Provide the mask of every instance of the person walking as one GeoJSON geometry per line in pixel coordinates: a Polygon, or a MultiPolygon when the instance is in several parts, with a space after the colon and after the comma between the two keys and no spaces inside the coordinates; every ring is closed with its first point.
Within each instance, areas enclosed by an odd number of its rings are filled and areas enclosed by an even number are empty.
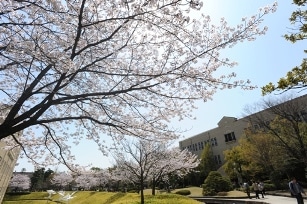
{"type": "Polygon", "coordinates": [[[306,194],[303,189],[302,187],[297,181],[295,177],[293,177],[291,181],[289,183],[289,187],[292,194],[293,195],[296,197],[297,201],[298,204],[304,204],[303,198],[302,196],[302,192],[305,196],[306,194]]]}
{"type": "Polygon", "coordinates": [[[259,192],[262,196],[263,199],[264,197],[265,192],[264,188],[264,184],[261,180],[258,185],[259,192]]]}
{"type": "Polygon", "coordinates": [[[246,193],[249,199],[250,198],[251,200],[250,193],[250,187],[248,183],[249,182],[244,182],[243,187],[243,188],[246,193]]]}
{"type": "Polygon", "coordinates": [[[255,195],[256,199],[260,199],[259,194],[259,190],[258,183],[255,181],[254,180],[252,186],[256,195],[256,197],[255,195]]]}

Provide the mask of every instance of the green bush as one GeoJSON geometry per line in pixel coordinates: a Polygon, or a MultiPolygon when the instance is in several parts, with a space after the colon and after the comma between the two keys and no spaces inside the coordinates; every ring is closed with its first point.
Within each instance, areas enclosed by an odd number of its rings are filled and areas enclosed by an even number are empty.
{"type": "Polygon", "coordinates": [[[265,191],[269,191],[276,190],[276,188],[274,184],[266,184],[265,182],[264,187],[265,191]]]}
{"type": "Polygon", "coordinates": [[[176,194],[183,195],[190,195],[191,194],[190,190],[180,190],[176,192],[176,194]]]}
{"type": "Polygon", "coordinates": [[[203,192],[202,192],[204,196],[214,196],[218,194],[214,191],[215,190],[211,188],[204,185],[203,186],[203,192]]]}
{"type": "Polygon", "coordinates": [[[26,195],[32,193],[28,191],[23,191],[21,192],[7,192],[6,195],[12,195],[10,196],[21,195],[26,195]]]}
{"type": "Polygon", "coordinates": [[[227,177],[222,177],[222,176],[219,172],[215,171],[211,171],[208,176],[205,180],[203,186],[203,195],[215,195],[219,192],[225,192],[229,191],[233,189],[231,182],[227,177]]]}
{"type": "Polygon", "coordinates": [[[272,185],[273,183],[277,190],[278,189],[282,189],[283,184],[282,186],[281,182],[283,179],[283,174],[281,172],[277,171],[273,171],[270,173],[270,177],[269,175],[272,185]]]}

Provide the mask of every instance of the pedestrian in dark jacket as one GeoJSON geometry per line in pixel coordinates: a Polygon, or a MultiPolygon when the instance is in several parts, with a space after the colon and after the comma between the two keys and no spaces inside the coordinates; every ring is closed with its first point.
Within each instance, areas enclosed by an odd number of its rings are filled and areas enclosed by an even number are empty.
{"type": "Polygon", "coordinates": [[[302,192],[305,196],[306,195],[302,187],[297,181],[295,177],[293,177],[291,181],[289,183],[289,187],[292,194],[292,195],[296,197],[297,201],[298,204],[304,204],[303,198],[302,196],[302,192]]]}

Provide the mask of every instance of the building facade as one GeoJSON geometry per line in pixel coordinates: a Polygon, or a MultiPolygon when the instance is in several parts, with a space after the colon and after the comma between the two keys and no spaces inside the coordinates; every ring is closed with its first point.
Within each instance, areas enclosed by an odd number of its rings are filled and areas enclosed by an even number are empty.
{"type": "Polygon", "coordinates": [[[20,150],[19,148],[15,148],[11,150],[9,150],[5,149],[5,144],[4,142],[0,142],[0,203],[2,203],[3,198],[5,194],[11,178],[13,174],[13,171],[14,169],[19,156],[20,150]]]}
{"type": "MultiPolygon", "coordinates": [[[[18,147],[12,148],[14,149],[8,149],[4,147],[6,147],[6,143],[0,140],[0,203],[2,203],[2,201],[8,187],[10,181],[12,177],[14,169],[20,153],[20,148],[18,147]]],[[[0,120],[1,124],[3,121],[3,116],[4,118],[7,113],[7,111],[5,111],[10,109],[10,107],[6,107],[5,105],[1,104],[1,116],[2,116],[0,120]]],[[[19,134],[18,133],[17,137],[21,135],[19,134]]]]}
{"type": "Polygon", "coordinates": [[[304,95],[277,105],[256,113],[252,114],[240,119],[233,117],[224,117],[218,122],[218,126],[216,128],[208,130],[199,134],[183,140],[179,142],[179,147],[182,149],[187,149],[191,152],[195,154],[200,158],[203,150],[206,144],[210,144],[214,158],[216,163],[219,168],[225,163],[223,152],[237,145],[240,138],[244,137],[245,129],[248,128],[255,130],[262,128],[272,120],[275,118],[274,111],[282,110],[286,110],[293,111],[293,115],[297,114],[300,120],[307,122],[307,95],[304,95]]]}

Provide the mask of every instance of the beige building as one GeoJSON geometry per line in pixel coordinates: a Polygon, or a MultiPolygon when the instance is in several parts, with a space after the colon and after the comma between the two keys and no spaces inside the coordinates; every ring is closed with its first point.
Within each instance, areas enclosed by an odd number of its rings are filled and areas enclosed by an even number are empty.
{"type": "Polygon", "coordinates": [[[220,167],[224,164],[224,156],[223,152],[228,149],[230,149],[238,144],[239,139],[244,135],[244,131],[247,127],[251,127],[254,129],[263,128],[267,123],[274,118],[273,109],[283,106],[283,110],[288,110],[295,111],[293,107],[299,107],[297,110],[298,117],[300,117],[303,121],[307,122],[307,95],[302,96],[272,107],[254,114],[252,114],[240,119],[233,117],[223,117],[218,123],[218,127],[206,131],[199,134],[186,139],[179,142],[179,147],[183,149],[187,148],[191,152],[195,154],[200,158],[202,151],[204,148],[205,144],[209,143],[211,145],[216,164],[220,167]]]}
{"type": "Polygon", "coordinates": [[[3,147],[5,147],[5,144],[2,142],[0,142],[0,203],[1,203],[6,191],[13,173],[13,171],[19,156],[20,150],[19,148],[15,148],[12,150],[7,150],[3,147]]]}
{"type": "MultiPolygon", "coordinates": [[[[5,142],[4,142],[0,140],[0,203],[2,203],[3,198],[5,194],[11,178],[13,174],[13,171],[15,167],[17,161],[19,157],[20,152],[20,148],[14,147],[16,148],[10,149],[5,148],[6,145],[5,142]]],[[[0,122],[2,122],[2,119],[0,119],[0,122]]]]}

